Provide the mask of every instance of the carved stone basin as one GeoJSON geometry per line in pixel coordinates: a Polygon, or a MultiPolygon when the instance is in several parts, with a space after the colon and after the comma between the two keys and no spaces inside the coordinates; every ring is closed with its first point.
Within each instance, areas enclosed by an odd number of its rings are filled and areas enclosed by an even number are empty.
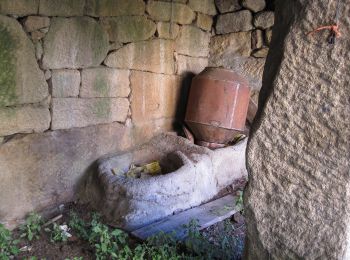
{"type": "Polygon", "coordinates": [[[92,176],[85,187],[84,199],[103,214],[110,223],[128,230],[133,230],[172,214],[201,204],[213,198],[222,189],[232,184],[235,180],[248,177],[245,166],[245,158],[246,140],[242,141],[234,146],[218,149],[214,151],[192,144],[186,139],[176,136],[163,134],[154,138],[149,142],[128,152],[111,155],[99,160],[96,176],[92,176]],[[163,175],[141,178],[131,178],[123,174],[114,174],[112,170],[116,168],[126,172],[132,163],[141,165],[156,160],[160,162],[163,175]]]}

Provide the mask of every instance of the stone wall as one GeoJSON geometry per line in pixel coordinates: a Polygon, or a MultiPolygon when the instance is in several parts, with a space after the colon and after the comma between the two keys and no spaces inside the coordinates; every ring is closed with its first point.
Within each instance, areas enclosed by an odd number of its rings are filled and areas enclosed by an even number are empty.
{"type": "Polygon", "coordinates": [[[188,89],[191,78],[205,68],[208,64],[247,70],[254,88],[258,89],[269,40],[273,17],[272,12],[265,12],[266,4],[260,0],[257,8],[255,1],[244,1],[241,6],[238,1],[190,0],[158,1],[126,0],[0,0],[0,163],[0,221],[13,226],[30,211],[44,208],[72,198],[78,182],[89,167],[96,159],[107,153],[123,150],[145,141],[157,133],[172,130],[174,123],[183,119],[188,89]],[[14,207],[12,198],[18,198],[14,207]]]}
{"type": "Polygon", "coordinates": [[[272,36],[272,28],[274,24],[274,8],[273,1],[269,0],[215,0],[216,5],[219,13],[216,18],[215,30],[216,35],[211,38],[210,47],[210,54],[209,65],[214,67],[218,66],[232,69],[242,74],[249,80],[252,91],[252,95],[256,101],[261,86],[262,76],[265,62],[272,36]]]}

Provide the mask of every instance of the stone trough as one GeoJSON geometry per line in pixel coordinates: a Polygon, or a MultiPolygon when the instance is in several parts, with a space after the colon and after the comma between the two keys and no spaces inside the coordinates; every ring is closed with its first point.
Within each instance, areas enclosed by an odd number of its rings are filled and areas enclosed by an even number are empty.
{"type": "Polygon", "coordinates": [[[235,145],[213,151],[193,144],[186,139],[176,136],[163,134],[154,138],[149,142],[128,152],[108,156],[98,160],[97,175],[88,182],[86,187],[85,198],[91,205],[102,213],[111,224],[131,231],[158,220],[172,214],[201,204],[210,200],[223,189],[238,180],[247,177],[245,159],[246,139],[235,145]],[[155,160],[159,161],[162,168],[162,175],[142,178],[130,178],[123,174],[114,175],[112,169],[118,168],[127,173],[131,164],[141,165],[155,160]]]}

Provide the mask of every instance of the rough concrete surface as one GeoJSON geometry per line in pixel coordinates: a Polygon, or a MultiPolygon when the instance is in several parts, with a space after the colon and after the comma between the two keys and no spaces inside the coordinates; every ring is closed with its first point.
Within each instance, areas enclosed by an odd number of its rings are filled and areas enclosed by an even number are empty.
{"type": "Polygon", "coordinates": [[[249,173],[249,182],[245,195],[245,209],[248,237],[245,259],[350,259],[350,206],[349,202],[350,166],[349,152],[350,142],[350,85],[350,58],[349,54],[350,44],[350,7],[347,0],[340,0],[339,23],[342,35],[333,46],[327,42],[329,32],[321,32],[306,37],[306,33],[322,25],[329,24],[334,18],[336,11],[336,1],[314,1],[302,0],[288,1],[278,0],[276,4],[276,21],[270,47],[274,50],[269,53],[264,73],[263,86],[260,95],[258,115],[249,142],[247,152],[247,165],[249,173]]]}
{"type": "Polygon", "coordinates": [[[154,138],[148,143],[129,152],[113,155],[99,160],[96,176],[91,175],[82,191],[83,200],[89,202],[96,208],[102,211],[104,215],[110,223],[131,230],[138,228],[178,211],[184,210],[207,201],[214,197],[221,189],[230,185],[236,180],[246,177],[245,160],[245,155],[246,140],[234,146],[212,151],[206,148],[191,144],[187,139],[170,135],[161,135],[154,138]],[[157,176],[138,179],[129,178],[124,175],[113,175],[112,169],[117,168],[126,172],[131,163],[144,164],[158,159],[165,174],[157,176]]]}

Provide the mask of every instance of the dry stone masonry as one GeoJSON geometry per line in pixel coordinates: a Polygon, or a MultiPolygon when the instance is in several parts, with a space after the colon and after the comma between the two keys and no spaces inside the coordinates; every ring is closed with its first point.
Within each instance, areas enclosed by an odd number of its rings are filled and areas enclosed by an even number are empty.
{"type": "Polygon", "coordinates": [[[260,90],[262,75],[266,57],[268,52],[268,47],[271,40],[272,30],[274,23],[274,13],[271,9],[271,4],[267,5],[272,1],[258,0],[214,0],[219,13],[215,27],[216,36],[211,37],[210,46],[210,51],[209,66],[217,66],[234,69],[247,77],[253,90],[253,95],[260,90]]]}
{"type": "Polygon", "coordinates": [[[267,9],[264,0],[257,7],[250,1],[242,5],[239,0],[148,0],[0,0],[0,158],[8,158],[0,163],[0,171],[3,177],[0,183],[0,221],[10,225],[16,224],[29,210],[37,210],[68,198],[73,193],[71,185],[62,186],[56,177],[79,179],[92,162],[105,153],[124,149],[126,145],[118,139],[123,140],[130,146],[145,141],[157,133],[172,130],[175,122],[183,118],[187,92],[192,77],[209,65],[245,70],[254,88],[259,89],[262,70],[272,33],[273,13],[267,9]],[[32,191],[33,184],[31,178],[44,178],[48,193],[42,192],[49,198],[36,201],[19,200],[17,208],[12,210],[3,207],[11,196],[15,197],[19,190],[32,191]],[[42,154],[47,153],[53,157],[66,158],[69,152],[79,154],[79,148],[55,149],[59,142],[68,146],[80,146],[93,152],[94,156],[81,151],[83,158],[76,163],[68,159],[65,173],[61,172],[58,164],[63,161],[52,159],[40,163],[40,167],[34,167],[38,159],[31,157],[32,153],[42,154]],[[124,145],[112,145],[105,149],[100,149],[103,142],[96,134],[103,133],[111,143],[114,129],[119,133],[115,141],[124,145]],[[24,157],[28,153],[26,167],[16,170],[13,164],[18,153],[24,157]],[[88,139],[96,139],[90,146],[81,143],[88,139]],[[5,197],[3,192],[7,186],[13,186],[5,197]],[[16,178],[21,179],[21,187],[14,185],[16,178]],[[76,132],[79,139],[73,138],[76,132]]]}

